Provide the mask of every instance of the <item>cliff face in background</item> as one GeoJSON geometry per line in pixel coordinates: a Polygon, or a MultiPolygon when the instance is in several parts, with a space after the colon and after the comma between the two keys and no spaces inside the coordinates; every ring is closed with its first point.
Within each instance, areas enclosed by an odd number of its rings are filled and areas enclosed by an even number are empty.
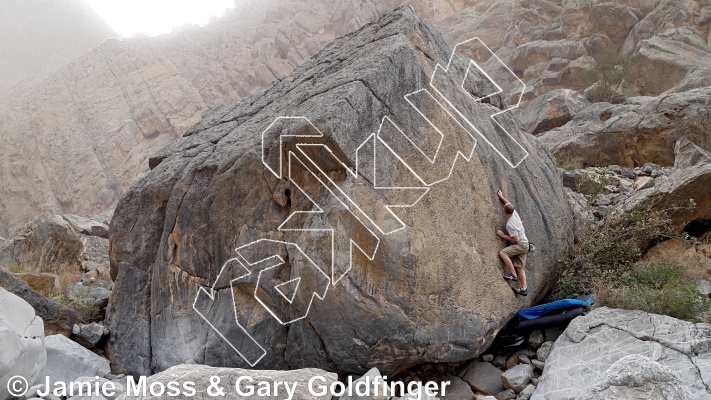
{"type": "MultiPolygon", "coordinates": [[[[203,111],[239,100],[287,74],[334,39],[352,31],[403,4],[411,4],[420,15],[442,33],[449,46],[478,35],[528,86],[521,106],[553,90],[567,88],[582,92],[592,84],[584,71],[588,56],[603,49],[634,51],[647,56],[620,89],[627,96],[653,96],[711,85],[710,29],[711,5],[708,0],[694,1],[649,0],[606,2],[595,0],[528,1],[492,0],[335,1],[239,0],[233,10],[202,28],[187,26],[157,38],[138,37],[122,41],[110,41],[84,55],[35,86],[17,87],[0,101],[0,133],[4,142],[0,147],[0,235],[7,236],[33,217],[61,213],[88,215],[100,213],[117,201],[121,194],[148,171],[148,157],[201,119],[203,111]]],[[[546,126],[551,129],[573,119],[570,115],[546,126]]],[[[636,165],[638,158],[609,161],[626,165],[636,165]]],[[[495,74],[497,79],[506,79],[505,74],[495,74]]],[[[643,161],[663,162],[652,157],[643,161]]]]}
{"type": "Polygon", "coordinates": [[[29,80],[46,77],[73,59],[82,55],[107,39],[118,38],[117,34],[89,7],[81,0],[3,0],[0,4],[0,88],[25,83],[29,80]]]}
{"type": "MultiPolygon", "coordinates": [[[[286,75],[332,40],[355,29],[400,5],[401,1],[335,2],[325,1],[313,2],[242,0],[221,19],[215,19],[205,27],[185,26],[168,35],[155,38],[139,37],[121,41],[111,40],[74,60],[59,71],[33,86],[18,86],[0,101],[0,135],[4,138],[0,150],[0,236],[8,236],[33,217],[65,213],[95,215],[108,209],[128,187],[148,172],[148,157],[201,119],[202,110],[231,103],[286,75]]],[[[417,8],[433,18],[441,18],[455,13],[465,6],[464,2],[433,4],[422,0],[417,8]]]]}

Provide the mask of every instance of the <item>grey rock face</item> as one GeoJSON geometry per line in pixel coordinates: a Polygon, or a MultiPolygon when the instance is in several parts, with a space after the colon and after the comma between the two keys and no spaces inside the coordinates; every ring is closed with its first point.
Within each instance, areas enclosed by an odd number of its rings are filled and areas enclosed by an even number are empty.
{"type": "Polygon", "coordinates": [[[710,383],[711,375],[711,325],[687,322],[664,316],[635,311],[619,310],[602,307],[572,321],[563,335],[559,337],[546,363],[546,367],[532,400],[595,399],[638,398],[662,398],[711,399],[710,383]],[[690,392],[685,394],[684,388],[690,392]]]}
{"type": "Polygon", "coordinates": [[[674,170],[664,179],[658,179],[653,187],[643,190],[635,190],[628,199],[621,203],[622,211],[628,211],[637,206],[648,207],[655,210],[670,210],[678,206],[685,207],[668,214],[673,223],[682,227],[684,222],[711,219],[711,193],[708,189],[711,185],[711,164],[703,164],[693,167],[680,170],[674,170]],[[692,208],[686,207],[692,198],[697,205],[692,208]]]}
{"type": "Polygon", "coordinates": [[[465,372],[461,375],[463,380],[469,384],[475,391],[491,395],[495,395],[505,390],[506,389],[502,380],[502,371],[491,364],[486,362],[473,361],[465,367],[465,372]]]}
{"type": "Polygon", "coordinates": [[[0,347],[0,399],[7,399],[11,398],[8,391],[8,380],[17,375],[25,377],[30,385],[38,378],[46,363],[45,339],[42,319],[36,316],[32,306],[17,296],[5,290],[0,287],[0,347]]]}
{"type": "Polygon", "coordinates": [[[648,162],[653,162],[662,166],[674,166],[674,150],[676,141],[684,136],[702,148],[711,150],[711,140],[706,133],[708,124],[704,117],[711,111],[711,87],[655,98],[647,97],[632,97],[622,104],[596,103],[575,114],[572,120],[562,127],[550,130],[540,137],[544,146],[554,154],[564,153],[571,157],[580,157],[585,164],[598,166],[619,165],[625,167],[641,166],[648,162]]]}
{"type": "Polygon", "coordinates": [[[581,399],[586,400],[607,400],[633,398],[641,398],[653,400],[683,400],[695,398],[692,394],[684,385],[679,376],[675,371],[656,362],[643,355],[628,355],[613,363],[601,376],[597,377],[589,388],[582,394],[581,399]]]}
{"type": "Polygon", "coordinates": [[[96,376],[103,377],[110,373],[110,368],[109,361],[101,357],[75,342],[62,335],[53,335],[46,337],[45,341],[47,352],[47,362],[45,367],[39,375],[39,381],[44,383],[45,377],[49,377],[51,386],[54,382],[71,382],[81,377],[92,377],[96,376]]]}
{"type": "MultiPolygon", "coordinates": [[[[409,131],[424,120],[405,100],[403,96],[425,87],[437,62],[446,62],[451,52],[440,36],[407,7],[336,41],[284,79],[251,98],[205,116],[202,121],[151,159],[152,172],[130,189],[118,204],[112,223],[111,268],[116,280],[106,322],[112,333],[110,355],[117,372],[148,373],[189,361],[210,365],[239,366],[247,364],[192,310],[198,288],[211,286],[225,262],[235,255],[235,247],[268,237],[298,244],[319,263],[329,267],[331,258],[322,244],[323,235],[276,230],[296,210],[315,209],[292,181],[276,179],[261,163],[262,134],[279,115],[308,116],[324,134],[330,147],[350,165],[356,165],[356,150],[380,125],[383,116],[391,115],[393,122],[409,131]],[[129,316],[138,321],[128,327],[122,318],[129,316]]],[[[355,255],[351,271],[327,293],[325,301],[314,301],[307,317],[285,328],[254,300],[249,283],[231,290],[243,302],[238,320],[250,321],[247,331],[266,348],[285,348],[284,352],[269,351],[258,368],[292,368],[308,365],[364,373],[364,366],[377,367],[386,374],[416,362],[465,360],[480,354],[515,309],[532,304],[535,295],[519,301],[500,277],[502,269],[495,255],[504,245],[490,231],[491,224],[504,223],[495,190],[502,185],[520,212],[530,239],[545,238],[548,250],[530,258],[529,285],[534,294],[544,291],[554,273],[554,259],[565,251],[568,208],[552,159],[537,146],[536,139],[516,129],[513,118],[503,122],[530,155],[513,170],[492,147],[481,140],[470,163],[458,162],[450,178],[438,185],[418,204],[422,208],[401,210],[405,228],[396,235],[374,235],[381,240],[372,262],[355,255]],[[471,282],[478,282],[481,290],[471,291],[471,282]]],[[[229,285],[220,287],[207,317],[228,337],[239,337],[241,331],[226,313],[234,313],[229,285]]],[[[362,178],[348,178],[342,166],[326,159],[317,161],[331,171],[345,190],[382,202],[387,200],[362,178]]],[[[297,224],[305,229],[325,223],[372,239],[347,213],[333,211],[325,222],[318,217],[300,219],[297,224]]],[[[492,104],[470,104],[482,130],[502,147],[504,139],[488,115],[500,109],[501,98],[491,98],[492,104]]],[[[295,278],[302,258],[294,249],[284,246],[275,251],[290,262],[280,273],[295,278]]],[[[414,167],[431,174],[448,174],[451,166],[433,165],[421,157],[414,167]]],[[[319,192],[317,201],[335,202],[316,182],[307,182],[305,174],[300,187],[319,192]]],[[[386,178],[394,180],[409,176],[408,170],[393,162],[386,178]]],[[[404,141],[400,151],[407,160],[419,158],[418,152],[404,141]]],[[[458,132],[454,121],[442,113],[440,121],[449,127],[447,132],[458,132]]],[[[276,297],[269,301],[295,313],[301,311],[276,297]]],[[[277,141],[266,143],[269,154],[280,154],[277,141]]],[[[347,255],[337,255],[337,268],[349,266],[347,255]]],[[[462,136],[449,144],[465,145],[468,137],[462,136]]],[[[433,103],[425,113],[441,112],[433,103]]],[[[376,249],[375,242],[368,242],[366,252],[376,249]]]]}
{"type": "Polygon", "coordinates": [[[528,133],[538,135],[550,130],[564,125],[573,118],[575,114],[586,107],[590,104],[585,98],[574,90],[566,89],[558,89],[546,93],[545,95],[538,97],[527,104],[523,111],[518,114],[519,119],[528,133]]]}
{"type": "Polygon", "coordinates": [[[697,146],[691,141],[685,137],[681,137],[676,143],[674,149],[674,156],[675,154],[674,165],[675,168],[686,168],[705,163],[711,163],[711,153],[697,146]]]}
{"type": "Polygon", "coordinates": [[[87,235],[100,237],[108,240],[108,226],[104,223],[79,216],[71,214],[65,214],[61,217],[68,222],[74,229],[77,233],[87,235]]]}
{"type": "Polygon", "coordinates": [[[502,374],[501,378],[506,388],[512,389],[519,393],[529,384],[531,379],[533,376],[533,368],[528,364],[520,364],[509,369],[502,374]]]}
{"type": "Polygon", "coordinates": [[[76,322],[78,318],[76,311],[61,304],[48,299],[39,293],[31,289],[29,285],[25,282],[3,269],[0,269],[0,287],[1,287],[18,296],[28,303],[33,307],[35,313],[44,320],[44,330],[51,334],[58,333],[68,335],[72,332],[72,328],[76,322]]]}
{"type": "MultiPolygon", "coordinates": [[[[273,389],[275,382],[283,382],[296,383],[296,390],[293,399],[314,400],[331,400],[330,394],[320,395],[313,395],[309,390],[309,380],[314,377],[321,377],[325,380],[316,380],[315,392],[320,393],[322,389],[320,385],[328,387],[338,379],[336,374],[314,368],[285,371],[255,370],[250,370],[234,368],[220,368],[198,365],[179,365],[147,378],[148,387],[155,382],[163,382],[187,380],[195,382],[195,389],[197,393],[207,393],[211,377],[219,377],[221,382],[230,382],[232,390],[226,390],[223,399],[230,400],[256,400],[264,398],[256,394],[249,396],[237,396],[234,385],[239,377],[248,376],[254,380],[253,387],[258,382],[268,382],[273,389]]],[[[136,396],[126,397],[126,395],[119,396],[117,400],[134,399],[163,399],[165,396],[136,396]]],[[[280,395],[267,398],[287,398],[282,386],[280,395]]],[[[242,382],[241,389],[247,391],[248,382],[242,382]]],[[[177,398],[190,398],[186,396],[177,398]]]]}

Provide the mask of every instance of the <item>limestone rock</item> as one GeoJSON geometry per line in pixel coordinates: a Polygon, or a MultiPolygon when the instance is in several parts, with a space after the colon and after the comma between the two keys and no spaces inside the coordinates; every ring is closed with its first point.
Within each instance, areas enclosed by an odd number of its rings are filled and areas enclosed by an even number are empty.
{"type": "Polygon", "coordinates": [[[592,384],[582,395],[581,399],[592,400],[631,398],[642,398],[656,400],[680,400],[693,398],[692,394],[685,387],[679,376],[675,371],[656,362],[643,355],[628,355],[621,358],[614,363],[600,376],[596,378],[592,384]]]}
{"type": "Polygon", "coordinates": [[[638,178],[637,179],[631,189],[635,191],[642,190],[654,187],[655,183],[654,179],[651,177],[647,176],[643,176],[638,178]]]}
{"type": "Polygon", "coordinates": [[[36,316],[32,306],[17,296],[0,287],[0,343],[3,343],[0,347],[0,399],[9,399],[8,384],[9,379],[17,375],[25,377],[30,385],[38,378],[46,363],[45,339],[42,319],[36,316]]]}
{"type": "Polygon", "coordinates": [[[693,221],[703,221],[711,219],[711,193],[708,189],[711,185],[711,164],[704,164],[696,167],[673,171],[667,178],[657,183],[651,188],[635,191],[622,205],[622,211],[628,211],[638,206],[650,208],[656,210],[668,210],[675,209],[674,213],[669,213],[670,218],[679,231],[683,228],[686,223],[693,221]],[[687,207],[691,198],[696,205],[692,208],[687,207]]]}
{"type": "MultiPolygon", "coordinates": [[[[451,51],[439,35],[408,8],[402,8],[359,31],[335,41],[287,77],[245,101],[216,110],[151,158],[152,171],[126,193],[119,203],[111,223],[111,269],[116,279],[106,321],[111,333],[109,354],[117,372],[148,373],[192,360],[207,365],[238,366],[247,364],[192,310],[199,287],[210,287],[224,263],[235,254],[234,248],[261,238],[279,238],[278,227],[290,216],[290,208],[308,210],[314,207],[293,183],[273,178],[261,162],[261,135],[277,117],[287,114],[307,116],[327,138],[330,147],[350,165],[355,165],[356,150],[372,132],[376,132],[384,115],[392,115],[393,122],[409,131],[424,121],[402,97],[426,86],[436,62],[448,60],[451,51]],[[134,323],[129,326],[123,322],[130,317],[134,323]]],[[[547,287],[555,273],[555,260],[566,250],[566,226],[570,213],[552,159],[539,148],[536,138],[519,131],[509,112],[502,114],[503,122],[529,155],[515,170],[490,146],[480,142],[470,163],[458,162],[450,178],[429,191],[420,209],[403,210],[405,228],[394,235],[383,235],[372,262],[355,254],[351,271],[327,293],[326,301],[315,301],[306,318],[284,327],[254,300],[246,287],[235,286],[233,293],[246,303],[239,320],[250,320],[249,332],[268,349],[286,347],[284,352],[271,352],[259,362],[261,368],[294,368],[307,365],[363,373],[364,366],[377,367],[386,375],[404,366],[422,362],[463,361],[477,356],[512,315],[512,309],[529,306],[547,287]],[[524,220],[529,238],[547,241],[547,250],[530,259],[529,289],[535,295],[517,300],[501,277],[501,266],[495,256],[504,244],[489,232],[492,223],[502,223],[501,207],[494,193],[502,184],[524,220]],[[475,212],[480,218],[460,218],[475,212]],[[482,290],[471,291],[474,280],[482,290]]],[[[206,318],[217,323],[228,337],[239,332],[239,327],[223,315],[233,309],[229,285],[217,288],[219,293],[206,318]]],[[[299,244],[329,271],[330,255],[322,245],[322,234],[290,232],[283,240],[299,244]]],[[[337,175],[344,188],[380,202],[385,199],[361,178],[347,178],[346,171],[326,159],[317,161],[337,175]]],[[[504,145],[489,115],[504,104],[496,95],[489,103],[470,103],[477,121],[499,148],[504,145]]],[[[275,250],[295,269],[304,261],[292,247],[284,245],[275,250]]],[[[447,177],[452,165],[433,167],[413,160],[414,169],[447,177]]],[[[394,182],[410,175],[407,169],[391,163],[386,178],[394,182]]],[[[358,220],[337,222],[345,231],[361,230],[358,220]]],[[[318,201],[335,201],[312,181],[307,188],[321,192],[318,201]]],[[[412,160],[419,155],[403,141],[402,156],[412,160]]],[[[456,132],[456,124],[446,115],[440,115],[449,132],[456,132]]],[[[297,222],[302,227],[318,226],[320,217],[297,222]]],[[[348,256],[337,254],[337,269],[346,269],[348,256]]],[[[277,141],[267,145],[271,155],[280,154],[277,141]]],[[[440,112],[438,106],[431,104],[424,113],[440,112]]],[[[346,214],[333,212],[329,218],[351,218],[346,214]]],[[[281,307],[282,295],[272,300],[281,307]]],[[[362,230],[362,239],[373,237],[362,230]]]]}
{"type": "Polygon", "coordinates": [[[462,376],[462,379],[470,385],[474,391],[486,394],[495,395],[505,390],[506,389],[502,380],[502,371],[495,367],[491,364],[486,362],[473,361],[465,367],[465,371],[462,376]]]}
{"type": "Polygon", "coordinates": [[[711,399],[711,393],[708,389],[711,375],[708,361],[711,357],[709,343],[711,336],[711,325],[682,321],[666,316],[651,314],[640,311],[619,310],[602,307],[572,321],[563,334],[557,341],[546,363],[546,368],[531,400],[585,399],[650,398],[711,399]]]}
{"type": "Polygon", "coordinates": [[[0,265],[4,266],[15,265],[34,265],[37,271],[58,274],[65,271],[79,271],[80,265],[79,256],[83,247],[82,242],[69,224],[60,217],[56,216],[51,218],[34,220],[21,230],[18,235],[11,240],[5,242],[0,245],[0,265]]]}
{"type": "Polygon", "coordinates": [[[106,376],[110,371],[110,366],[108,360],[99,356],[75,342],[62,335],[52,335],[46,337],[45,341],[47,352],[47,362],[45,367],[39,375],[40,382],[44,382],[45,377],[50,377],[50,386],[55,382],[71,382],[81,377],[91,377],[98,376],[101,378],[106,376]]]}
{"type": "Polygon", "coordinates": [[[532,384],[528,384],[518,395],[517,400],[529,400],[535,391],[536,387],[532,384]]]}
{"type": "Polygon", "coordinates": [[[445,396],[440,396],[441,400],[474,400],[474,394],[470,385],[459,378],[455,376],[448,376],[443,379],[443,382],[450,382],[450,385],[446,386],[445,396]]]}
{"type": "Polygon", "coordinates": [[[516,392],[512,389],[507,389],[503,391],[497,394],[496,394],[495,398],[498,400],[512,400],[516,399],[516,392]]]}
{"type": "MultiPolygon", "coordinates": [[[[381,391],[376,395],[372,389],[368,391],[369,394],[364,396],[358,395],[356,388],[369,386],[371,389],[376,382],[380,388],[384,380],[377,368],[372,368],[367,373],[355,380],[347,386],[345,394],[338,399],[347,400],[388,400],[392,394],[387,389],[385,394],[381,391]],[[353,395],[349,395],[348,393],[353,393],[353,395]]],[[[408,397],[403,397],[403,399],[410,398],[408,397]]]]}
{"type": "MultiPolygon", "coordinates": [[[[211,377],[219,377],[221,382],[235,382],[240,376],[249,376],[256,382],[268,382],[273,389],[275,382],[282,382],[297,383],[294,399],[313,400],[331,400],[330,394],[322,395],[314,395],[309,390],[309,380],[314,377],[323,377],[325,381],[319,380],[315,381],[317,385],[328,387],[339,378],[336,374],[313,368],[284,371],[261,370],[230,368],[218,368],[200,365],[178,365],[152,376],[147,379],[148,386],[155,382],[163,382],[164,385],[171,381],[179,381],[186,379],[195,382],[195,389],[197,393],[207,393],[211,377]]],[[[226,395],[224,399],[232,400],[252,398],[259,398],[254,396],[246,397],[236,395],[234,383],[230,390],[226,390],[226,395]]],[[[152,396],[148,393],[148,396],[137,396],[133,395],[129,398],[142,399],[162,399],[162,396],[152,396]]],[[[128,396],[120,395],[117,400],[125,400],[128,396]]],[[[242,387],[243,390],[248,390],[245,382],[242,387]]]]}
{"type": "Polygon", "coordinates": [[[549,355],[554,342],[548,341],[543,343],[537,351],[537,359],[542,362],[546,362],[549,355]]]}
{"type": "Polygon", "coordinates": [[[603,103],[596,103],[575,114],[572,120],[562,127],[550,130],[541,136],[542,144],[554,154],[564,153],[570,157],[580,157],[584,164],[600,166],[617,165],[628,167],[640,166],[648,162],[653,162],[662,166],[674,166],[674,150],[676,142],[684,136],[706,150],[711,149],[711,140],[707,134],[708,122],[705,117],[711,110],[711,87],[655,98],[639,97],[628,99],[624,104],[614,105],[603,103]]]}
{"type": "Polygon", "coordinates": [[[589,105],[588,101],[578,93],[569,89],[557,89],[549,92],[529,102],[524,109],[518,116],[526,131],[531,134],[538,135],[550,130],[564,125],[573,118],[575,114],[589,105]]]}
{"type": "MultiPolygon", "coordinates": [[[[125,388],[123,384],[116,381],[112,381],[114,385],[114,395],[105,397],[101,395],[101,391],[97,396],[97,392],[92,392],[92,396],[75,396],[70,399],[83,400],[100,400],[100,398],[104,398],[106,400],[114,400],[120,396],[125,392],[125,388]]],[[[85,382],[90,382],[93,386],[97,381],[101,386],[110,381],[109,380],[100,376],[97,380],[95,376],[87,376],[85,377],[81,377],[73,381],[78,383],[85,382]]],[[[127,381],[123,380],[124,384],[127,381]]]]}
{"type": "Polygon", "coordinates": [[[501,376],[501,378],[505,387],[514,390],[518,393],[522,391],[529,384],[531,379],[533,376],[533,368],[528,364],[520,364],[504,372],[501,376]]]}
{"type": "Polygon", "coordinates": [[[44,323],[44,330],[47,335],[62,334],[68,336],[72,333],[72,329],[78,318],[76,311],[61,304],[48,299],[41,294],[35,291],[25,282],[3,269],[0,269],[0,287],[18,296],[31,305],[34,309],[36,315],[43,319],[44,323]]]}
{"type": "Polygon", "coordinates": [[[79,216],[71,214],[65,214],[61,217],[68,222],[74,229],[76,233],[87,235],[100,237],[108,240],[108,226],[103,223],[79,216]]]}
{"type": "Polygon", "coordinates": [[[89,349],[93,348],[101,339],[104,334],[104,328],[99,324],[95,322],[85,325],[81,325],[79,333],[77,334],[76,341],[83,346],[89,349]]]}
{"type": "Polygon", "coordinates": [[[711,153],[695,145],[695,144],[685,137],[681,137],[676,143],[674,149],[675,158],[674,161],[674,168],[681,168],[679,169],[688,168],[700,164],[711,163],[711,153]]]}

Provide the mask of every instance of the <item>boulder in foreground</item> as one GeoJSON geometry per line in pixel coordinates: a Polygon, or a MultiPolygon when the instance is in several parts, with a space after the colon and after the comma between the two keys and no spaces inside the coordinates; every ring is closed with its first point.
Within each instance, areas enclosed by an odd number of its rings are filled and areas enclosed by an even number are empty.
{"type": "Polygon", "coordinates": [[[33,307],[19,297],[5,290],[0,287],[0,400],[12,398],[8,391],[8,380],[14,376],[19,375],[25,378],[30,385],[38,378],[46,363],[45,339],[42,319],[36,316],[33,307]]]}
{"type": "Polygon", "coordinates": [[[684,321],[661,315],[602,307],[572,321],[563,334],[555,342],[539,384],[531,400],[615,399],[630,398],[640,398],[660,400],[681,399],[711,400],[711,325],[684,321]]]}

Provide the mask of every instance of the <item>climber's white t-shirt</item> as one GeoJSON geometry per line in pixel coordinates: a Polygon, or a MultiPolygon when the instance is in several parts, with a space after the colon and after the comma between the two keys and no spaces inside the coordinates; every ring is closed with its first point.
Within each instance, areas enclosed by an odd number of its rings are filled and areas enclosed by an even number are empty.
{"type": "Polygon", "coordinates": [[[519,236],[519,242],[528,242],[522,222],[516,210],[514,210],[513,214],[508,220],[506,224],[506,228],[510,237],[519,236]]]}

